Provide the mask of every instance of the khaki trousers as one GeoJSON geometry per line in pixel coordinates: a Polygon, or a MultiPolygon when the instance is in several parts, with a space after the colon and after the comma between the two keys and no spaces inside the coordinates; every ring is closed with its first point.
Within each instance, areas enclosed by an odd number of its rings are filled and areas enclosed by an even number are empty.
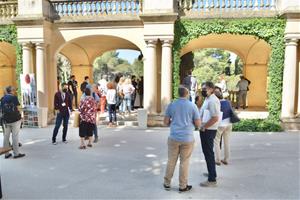
{"type": "Polygon", "coordinates": [[[216,162],[220,162],[221,160],[221,153],[220,144],[221,138],[223,135],[224,151],[224,160],[227,161],[228,161],[230,153],[229,140],[230,134],[232,131],[232,124],[229,125],[220,127],[218,127],[217,132],[217,134],[214,140],[215,154],[216,162]]]}
{"type": "Polygon", "coordinates": [[[186,187],[188,183],[188,178],[189,162],[193,149],[194,145],[194,141],[192,142],[178,142],[174,140],[169,138],[168,141],[168,160],[165,177],[164,178],[164,184],[169,185],[171,184],[171,179],[172,179],[175,168],[178,158],[179,156],[180,158],[179,181],[179,187],[182,189],[186,188],[186,187]]]}

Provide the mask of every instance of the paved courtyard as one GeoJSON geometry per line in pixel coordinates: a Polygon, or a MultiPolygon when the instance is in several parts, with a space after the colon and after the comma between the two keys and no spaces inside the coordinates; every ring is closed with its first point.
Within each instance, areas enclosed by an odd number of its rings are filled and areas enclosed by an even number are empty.
{"type": "MultiPolygon", "coordinates": [[[[162,184],[167,158],[167,145],[168,129],[162,128],[143,130],[136,128],[123,128],[109,129],[102,127],[98,128],[102,139],[93,148],[85,150],[79,150],[78,130],[73,128],[69,129],[69,144],[60,143],[56,146],[52,146],[50,138],[52,133],[52,127],[44,129],[22,129],[21,138],[24,145],[21,149],[21,153],[26,153],[26,157],[21,159],[5,159],[0,157],[2,182],[4,199],[207,199],[211,198],[218,199],[299,199],[299,144],[300,134],[296,133],[233,133],[231,139],[231,150],[232,154],[230,166],[217,166],[218,180],[218,188],[201,188],[198,184],[206,179],[201,173],[206,172],[206,167],[200,144],[198,133],[195,131],[196,143],[191,162],[189,183],[193,185],[193,190],[186,193],[178,193],[178,167],[175,172],[171,191],[166,191],[162,188],[162,184]]],[[[3,139],[1,134],[0,139],[1,144],[3,139]]]]}

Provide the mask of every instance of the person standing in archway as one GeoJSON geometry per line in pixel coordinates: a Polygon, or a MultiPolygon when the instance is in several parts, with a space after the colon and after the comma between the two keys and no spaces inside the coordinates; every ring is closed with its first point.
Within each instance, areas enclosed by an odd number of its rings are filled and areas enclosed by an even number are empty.
{"type": "Polygon", "coordinates": [[[69,82],[68,83],[68,88],[71,95],[72,93],[72,102],[73,104],[73,99],[75,99],[75,108],[78,109],[78,102],[77,97],[78,99],[78,94],[77,90],[78,84],[76,80],[75,81],[75,77],[73,74],[70,78],[69,82]]]}
{"type": "Polygon", "coordinates": [[[188,73],[188,75],[184,78],[183,83],[184,86],[189,89],[190,96],[189,98],[191,102],[195,103],[195,99],[198,88],[198,84],[197,79],[193,76],[192,75],[192,70],[193,72],[192,68],[188,73]]]}
{"type": "Polygon", "coordinates": [[[86,88],[88,84],[89,86],[89,77],[87,76],[84,77],[84,82],[82,82],[80,86],[80,89],[82,93],[83,95],[86,88]]]}
{"type": "Polygon", "coordinates": [[[245,76],[240,76],[240,81],[237,83],[236,87],[238,88],[238,93],[236,109],[240,109],[239,108],[242,101],[243,109],[246,109],[246,105],[247,93],[249,90],[249,86],[251,82],[252,81],[248,80],[245,76]]]}

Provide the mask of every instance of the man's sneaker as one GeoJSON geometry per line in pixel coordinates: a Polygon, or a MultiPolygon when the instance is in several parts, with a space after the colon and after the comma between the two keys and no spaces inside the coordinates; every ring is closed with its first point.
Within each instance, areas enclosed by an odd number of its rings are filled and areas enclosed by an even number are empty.
{"type": "Polygon", "coordinates": [[[53,145],[57,145],[57,142],[52,142],[53,145]]]}
{"type": "Polygon", "coordinates": [[[171,189],[170,185],[164,184],[163,185],[164,189],[166,190],[170,190],[171,189]]]}
{"type": "Polygon", "coordinates": [[[10,152],[9,154],[5,155],[5,159],[7,159],[11,157],[12,155],[10,152]]]}
{"type": "Polygon", "coordinates": [[[63,143],[67,144],[69,142],[66,140],[64,140],[63,143]]]}
{"type": "Polygon", "coordinates": [[[18,155],[14,156],[14,159],[24,157],[26,155],[24,154],[19,153],[18,155]]]}
{"type": "Polygon", "coordinates": [[[192,186],[191,185],[187,185],[186,188],[183,189],[179,188],[179,192],[186,192],[191,190],[192,188],[192,186]]]}
{"type": "Polygon", "coordinates": [[[200,186],[203,187],[216,187],[217,186],[217,182],[215,181],[207,181],[200,183],[200,186]]]}

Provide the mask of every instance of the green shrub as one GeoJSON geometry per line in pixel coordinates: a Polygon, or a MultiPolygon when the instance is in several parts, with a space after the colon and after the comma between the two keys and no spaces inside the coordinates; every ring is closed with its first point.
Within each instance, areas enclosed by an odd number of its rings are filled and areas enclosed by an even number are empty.
{"type": "Polygon", "coordinates": [[[248,132],[278,132],[283,131],[282,127],[281,127],[279,122],[267,119],[244,119],[240,121],[240,122],[233,125],[233,131],[248,132]]]}

